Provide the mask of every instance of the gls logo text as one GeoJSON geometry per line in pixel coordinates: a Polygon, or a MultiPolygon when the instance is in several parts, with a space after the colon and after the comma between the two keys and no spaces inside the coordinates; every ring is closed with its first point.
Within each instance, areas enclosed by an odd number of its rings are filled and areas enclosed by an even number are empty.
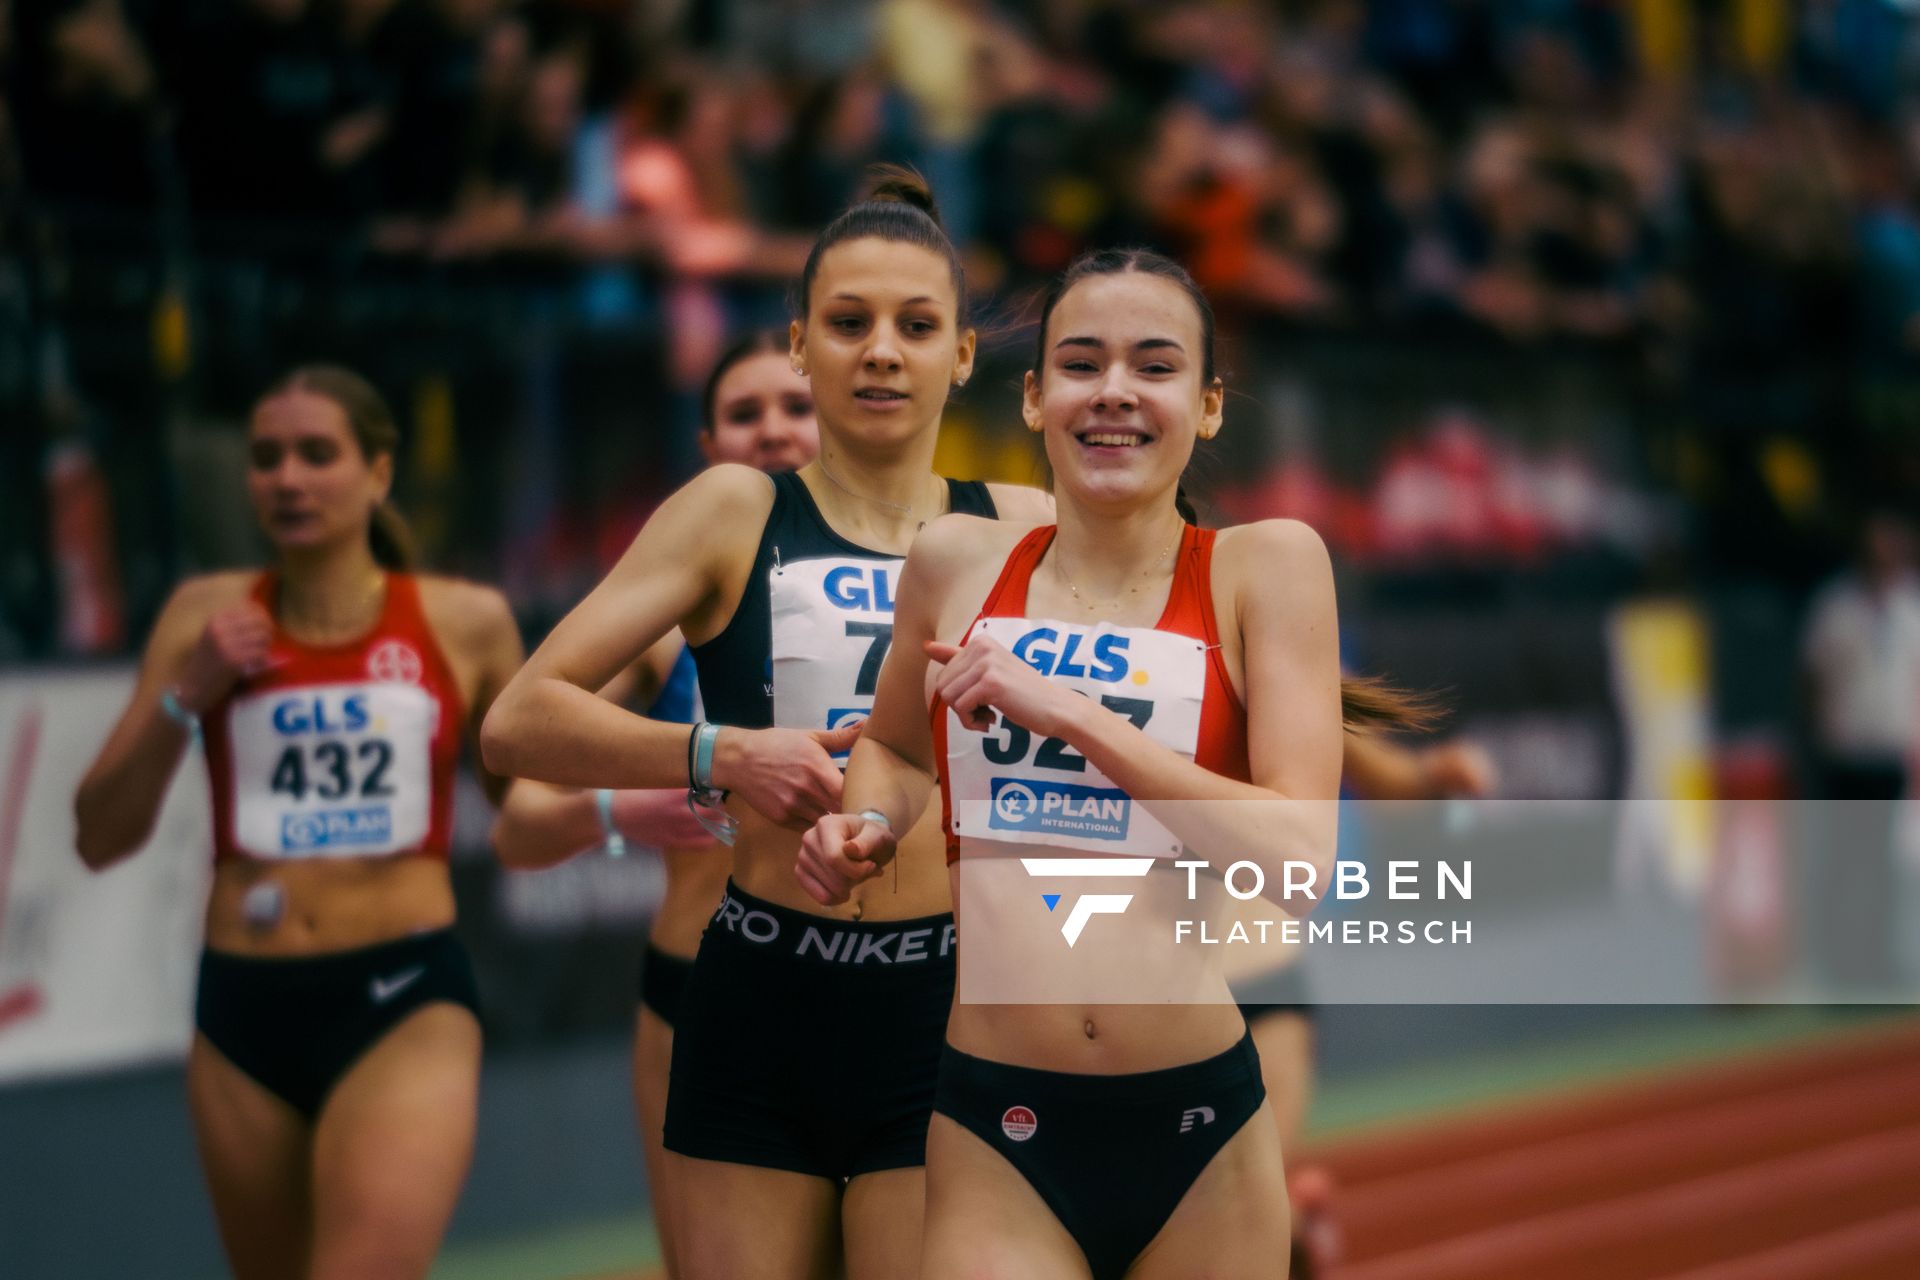
{"type": "MultiPolygon", "coordinates": [[[[1119,857],[1115,858],[1022,858],[1021,862],[1030,876],[1043,879],[1112,878],[1135,880],[1152,872],[1155,859],[1148,857],[1119,857]]],[[[1133,894],[1084,894],[1077,898],[1062,925],[1061,931],[1070,948],[1074,946],[1091,917],[1097,914],[1122,914],[1132,900],[1133,894]]],[[[1050,912],[1057,908],[1061,894],[1043,894],[1050,912]]]]}
{"type": "Polygon", "coordinates": [[[357,732],[366,728],[370,722],[365,695],[357,693],[329,701],[329,695],[317,693],[275,703],[271,713],[272,724],[279,734],[290,737],[313,733],[357,732]]]}
{"type": "Polygon", "coordinates": [[[1127,656],[1131,638],[1123,635],[1103,634],[1093,637],[1089,656],[1081,654],[1082,645],[1088,638],[1084,633],[1070,632],[1063,638],[1054,628],[1040,627],[1021,635],[1011,647],[1012,654],[1043,675],[1067,678],[1085,678],[1108,683],[1119,683],[1130,672],[1127,656]]]}
{"type": "Polygon", "coordinates": [[[889,570],[885,567],[867,568],[844,565],[828,571],[821,585],[828,600],[839,609],[867,612],[892,613],[895,607],[890,588],[889,570]]]}

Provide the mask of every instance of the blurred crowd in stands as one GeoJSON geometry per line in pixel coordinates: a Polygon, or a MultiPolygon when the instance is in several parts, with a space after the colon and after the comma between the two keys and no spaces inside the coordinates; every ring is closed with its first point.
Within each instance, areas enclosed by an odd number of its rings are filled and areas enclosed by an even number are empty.
{"type": "Polygon", "coordinates": [[[1525,342],[1558,337],[1612,343],[1662,334],[1746,359],[1856,339],[1887,355],[1920,349],[1920,141],[1910,93],[1917,41],[1906,3],[1871,0],[902,0],[6,0],[0,164],[10,198],[123,233],[177,201],[203,243],[335,248],[447,260],[538,258],[651,263],[677,275],[787,275],[797,246],[854,191],[868,161],[909,158],[925,170],[988,280],[1044,277],[1089,242],[1148,240],[1177,248],[1223,304],[1328,325],[1463,323],[1525,342]]]}
{"type": "MultiPolygon", "coordinates": [[[[369,369],[401,396],[431,460],[425,497],[478,487],[508,549],[566,520],[609,528],[597,492],[625,486],[636,464],[588,424],[631,419],[636,362],[678,403],[669,438],[725,334],[772,318],[814,232],[857,191],[868,163],[905,160],[929,175],[991,319],[1090,244],[1147,242],[1179,253],[1214,299],[1241,357],[1281,350],[1380,399],[1413,367],[1421,376],[1342,480],[1280,445],[1242,456],[1219,505],[1230,515],[1305,514],[1346,554],[1404,564],[1433,548],[1510,563],[1579,537],[1647,544],[1626,480],[1648,481],[1715,515],[1696,529],[1711,561],[1810,585],[1844,542],[1831,516],[1860,491],[1885,506],[1920,494],[1920,6],[1905,0],[304,0],[0,0],[0,331],[12,299],[30,337],[0,349],[0,386],[31,385],[45,448],[0,457],[40,469],[50,496],[29,520],[38,546],[89,483],[82,443],[60,428],[59,388],[104,406],[92,443],[145,483],[170,462],[143,420],[200,341],[204,402],[211,348],[243,348],[274,316],[291,334],[234,375],[221,411],[233,414],[286,357],[306,359],[374,312],[325,311],[286,282],[446,279],[547,290],[498,324],[513,372],[469,340],[364,340],[368,361],[429,349],[445,368],[369,369]],[[1581,423],[1546,440],[1513,424],[1553,397],[1545,360],[1588,360],[1589,415],[1635,448],[1581,423]],[[158,302],[111,278],[86,312],[66,281],[120,257],[159,263],[158,302]],[[1448,353],[1465,348],[1484,388],[1533,380],[1505,413],[1461,406],[1448,353]],[[116,394],[102,354],[152,362],[156,380],[116,394]],[[657,352],[574,340],[595,325],[648,334],[657,352]],[[139,320],[110,342],[84,329],[118,304],[139,320]],[[470,400],[457,468],[442,424],[470,400]]],[[[151,549],[171,536],[124,475],[111,484],[125,542],[152,562],[131,612],[137,622],[178,564],[151,549]]],[[[443,521],[442,546],[476,542],[459,513],[443,521]]],[[[1272,390],[1242,361],[1238,385],[1257,398],[1272,390]]],[[[485,309],[461,303],[446,324],[471,324],[485,309]]],[[[535,562],[522,576],[572,586],[535,562]]]]}

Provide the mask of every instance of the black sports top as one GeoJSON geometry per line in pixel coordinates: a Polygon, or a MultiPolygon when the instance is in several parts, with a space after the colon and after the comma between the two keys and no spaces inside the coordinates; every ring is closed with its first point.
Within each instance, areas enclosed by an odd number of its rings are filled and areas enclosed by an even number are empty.
{"type": "MultiPolygon", "coordinates": [[[[795,473],[773,474],[774,498],[745,590],[729,624],[708,643],[691,647],[706,715],[713,723],[748,728],[828,729],[869,713],[880,667],[891,639],[895,591],[903,558],[862,547],[837,535],[827,523],[806,486],[795,473]]],[[[948,480],[950,511],[996,519],[997,513],[985,482],[948,480]]]]}

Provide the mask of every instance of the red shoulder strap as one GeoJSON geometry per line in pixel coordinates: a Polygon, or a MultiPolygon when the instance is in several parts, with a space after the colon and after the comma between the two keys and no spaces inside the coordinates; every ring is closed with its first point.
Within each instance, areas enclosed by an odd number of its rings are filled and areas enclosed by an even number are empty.
{"type": "Polygon", "coordinates": [[[413,574],[398,570],[388,570],[387,575],[387,591],[381,628],[400,627],[415,629],[423,636],[431,636],[433,632],[428,628],[417,580],[413,574]]]}
{"type": "Polygon", "coordinates": [[[1181,558],[1175,592],[1182,597],[1182,613],[1198,622],[1202,636],[1209,647],[1217,650],[1221,642],[1211,587],[1211,561],[1217,530],[1191,526],[1181,558]]]}
{"type": "Polygon", "coordinates": [[[1002,571],[980,609],[979,616],[1018,616],[1024,613],[1030,577],[1051,542],[1057,526],[1041,526],[1032,530],[1022,538],[1009,555],[1002,571]]]}

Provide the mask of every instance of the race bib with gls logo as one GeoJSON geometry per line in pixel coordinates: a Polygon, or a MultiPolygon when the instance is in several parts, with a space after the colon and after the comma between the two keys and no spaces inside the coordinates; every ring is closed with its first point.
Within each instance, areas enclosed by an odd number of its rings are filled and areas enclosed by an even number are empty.
{"type": "Polygon", "coordinates": [[[429,833],[431,814],[431,745],[437,725],[439,705],[426,690],[414,684],[366,683],[281,688],[235,699],[230,710],[236,844],[255,856],[271,858],[352,857],[388,855],[419,846],[429,833]]]}
{"type": "MultiPolygon", "coordinates": [[[[891,641],[895,590],[902,561],[826,558],[785,564],[770,571],[774,725],[809,730],[834,728],[869,715],[879,673],[891,641]]],[[[848,752],[835,757],[844,765],[848,752]]]]}
{"type": "MultiPolygon", "coordinates": [[[[1042,845],[1111,854],[1166,857],[1182,850],[1177,837],[1062,739],[1044,738],[1003,717],[985,733],[970,730],[948,710],[948,762],[954,833],[965,844],[970,840],[1042,845]]],[[[1206,646],[1194,638],[1156,630],[989,616],[976,623],[972,638],[991,637],[1041,674],[1095,700],[1128,720],[1156,741],[1190,760],[1196,753],[1206,674],[1206,646]]]]}

